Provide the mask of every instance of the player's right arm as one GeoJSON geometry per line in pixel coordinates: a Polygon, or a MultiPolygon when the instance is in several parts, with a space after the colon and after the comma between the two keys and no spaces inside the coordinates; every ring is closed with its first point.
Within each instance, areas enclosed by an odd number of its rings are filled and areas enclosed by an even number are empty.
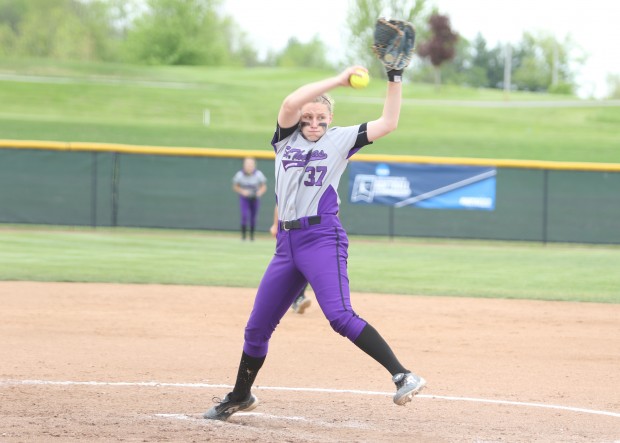
{"type": "Polygon", "coordinates": [[[248,191],[244,189],[237,183],[233,183],[233,190],[240,195],[246,197],[248,196],[248,191]]]}
{"type": "Polygon", "coordinates": [[[278,116],[278,125],[282,128],[289,128],[295,126],[300,120],[302,107],[313,100],[317,97],[339,86],[350,87],[349,77],[360,69],[367,69],[361,66],[351,66],[336,76],[327,78],[316,82],[309,83],[301,87],[294,91],[285,98],[281,106],[278,116]]]}
{"type": "Polygon", "coordinates": [[[261,183],[256,193],[257,197],[262,197],[265,193],[267,191],[267,187],[265,183],[261,183]]]}

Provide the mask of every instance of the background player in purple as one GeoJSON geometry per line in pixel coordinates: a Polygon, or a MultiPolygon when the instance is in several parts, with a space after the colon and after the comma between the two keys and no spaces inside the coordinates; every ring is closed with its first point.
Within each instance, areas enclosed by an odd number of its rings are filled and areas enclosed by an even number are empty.
{"type": "Polygon", "coordinates": [[[249,234],[250,240],[254,240],[254,235],[258,213],[260,206],[260,198],[267,190],[266,184],[267,180],[263,173],[256,168],[256,162],[254,158],[249,157],[244,159],[243,165],[242,169],[235,174],[233,178],[233,190],[239,194],[241,221],[241,230],[242,240],[246,240],[246,233],[249,227],[249,234]]]}
{"type": "Polygon", "coordinates": [[[425,380],[414,374],[400,363],[390,347],[375,329],[355,313],[351,305],[347,271],[348,239],[338,216],[339,204],[338,185],[350,157],[363,147],[397,129],[402,99],[402,70],[389,70],[386,96],[382,113],[378,119],[352,126],[328,128],[333,118],[333,102],[326,92],[339,87],[350,87],[349,77],[365,67],[352,66],[333,77],[301,86],[285,98],[279,111],[276,129],[272,142],[276,155],[275,163],[276,195],[280,222],[275,253],[260,283],[251,313],[245,329],[243,350],[234,389],[222,399],[213,399],[217,404],[203,414],[206,419],[227,420],[234,412],[253,410],[258,404],[258,400],[251,392],[251,388],[267,354],[269,341],[276,327],[289,308],[293,299],[308,281],[312,287],[318,304],[334,330],[348,339],[386,368],[396,386],[395,403],[402,406],[425,386],[425,380]]]}

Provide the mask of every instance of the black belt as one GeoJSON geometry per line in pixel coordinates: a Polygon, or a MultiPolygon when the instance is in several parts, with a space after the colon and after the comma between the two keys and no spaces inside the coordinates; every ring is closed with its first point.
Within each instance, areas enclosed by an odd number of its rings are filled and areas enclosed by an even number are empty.
{"type": "MultiPolygon", "coordinates": [[[[293,229],[300,229],[304,226],[302,220],[298,220],[282,221],[280,223],[280,228],[287,231],[293,229]]],[[[308,225],[315,225],[321,223],[321,216],[312,216],[307,218],[308,225]]]]}

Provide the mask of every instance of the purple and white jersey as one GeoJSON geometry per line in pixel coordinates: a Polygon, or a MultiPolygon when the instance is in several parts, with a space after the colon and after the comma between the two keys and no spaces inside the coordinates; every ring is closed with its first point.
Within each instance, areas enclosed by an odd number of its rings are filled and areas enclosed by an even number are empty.
{"type": "Polygon", "coordinates": [[[264,174],[260,170],[256,170],[251,174],[246,174],[242,169],[234,175],[233,180],[233,184],[237,185],[243,189],[250,191],[250,197],[254,197],[257,193],[262,184],[266,184],[267,180],[264,174]]]}
{"type": "Polygon", "coordinates": [[[317,142],[307,141],[301,134],[299,127],[283,129],[278,126],[272,142],[276,154],[275,167],[275,189],[280,220],[293,220],[309,216],[328,214],[337,214],[340,201],[337,191],[340,179],[346,168],[349,158],[362,147],[369,144],[366,132],[366,123],[360,125],[330,128],[317,142]]]}

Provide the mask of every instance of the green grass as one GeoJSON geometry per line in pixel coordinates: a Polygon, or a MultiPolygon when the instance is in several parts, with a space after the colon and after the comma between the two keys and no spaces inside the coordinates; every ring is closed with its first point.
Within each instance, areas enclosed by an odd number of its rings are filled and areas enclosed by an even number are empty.
{"type": "MultiPolygon", "coordinates": [[[[33,60],[0,60],[0,75],[52,76],[58,82],[28,82],[4,79],[0,83],[0,133],[4,139],[22,139],[123,143],[142,145],[270,150],[270,141],[280,103],[284,96],[298,86],[334,74],[328,71],[264,68],[245,69],[180,67],[146,67],[112,64],[65,63],[33,60]],[[202,123],[204,109],[210,109],[211,125],[206,128],[202,123]]],[[[620,107],[494,108],[433,105],[421,100],[504,101],[503,91],[446,86],[437,93],[432,85],[414,83],[405,85],[401,123],[397,131],[368,148],[368,152],[387,154],[598,162],[620,162],[620,107]]],[[[335,125],[353,124],[379,117],[386,86],[382,79],[373,79],[369,87],[363,90],[340,88],[333,91],[336,102],[335,125]]],[[[512,93],[510,101],[566,101],[568,97],[531,93],[512,93]]]]}
{"type": "MultiPolygon", "coordinates": [[[[354,237],[350,239],[349,273],[352,291],[422,295],[558,300],[620,303],[620,248],[611,246],[545,245],[528,243],[399,239],[395,242],[385,238],[354,237]]],[[[253,243],[240,241],[237,234],[194,231],[28,227],[3,226],[0,230],[0,280],[185,284],[242,287],[256,287],[274,251],[274,239],[263,234],[253,243]]]]}

